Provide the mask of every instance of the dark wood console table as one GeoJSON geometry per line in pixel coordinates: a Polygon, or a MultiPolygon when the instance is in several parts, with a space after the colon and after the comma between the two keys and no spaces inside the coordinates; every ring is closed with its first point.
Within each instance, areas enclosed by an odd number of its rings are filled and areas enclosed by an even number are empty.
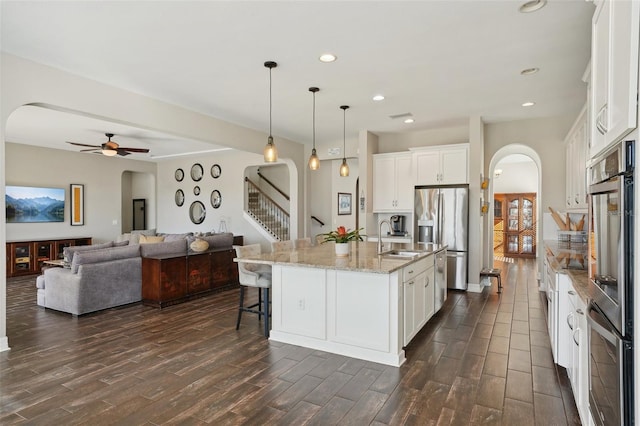
{"type": "MultiPolygon", "coordinates": [[[[210,250],[200,253],[190,253],[186,255],[162,255],[142,258],[142,300],[143,304],[160,308],[209,293],[239,286],[237,264],[233,262],[235,255],[235,250],[231,248],[210,250]]],[[[234,236],[234,244],[242,245],[242,236],[234,236]]]]}

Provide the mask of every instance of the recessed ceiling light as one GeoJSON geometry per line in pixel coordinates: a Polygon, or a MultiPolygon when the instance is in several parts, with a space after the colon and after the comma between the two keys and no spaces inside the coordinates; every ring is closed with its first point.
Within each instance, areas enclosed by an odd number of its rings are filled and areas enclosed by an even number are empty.
{"type": "Polygon", "coordinates": [[[386,98],[382,95],[379,94],[372,97],[374,98],[371,98],[375,101],[381,101],[385,99],[386,98]]]}
{"type": "Polygon", "coordinates": [[[526,102],[521,105],[524,107],[528,107],[533,106],[536,104],[533,102],[526,102]]]}
{"type": "Polygon", "coordinates": [[[326,63],[334,62],[337,58],[334,54],[328,53],[324,53],[326,54],[322,54],[319,58],[320,61],[326,63]]]}
{"type": "Polygon", "coordinates": [[[534,67],[530,68],[524,69],[519,73],[522,75],[531,75],[536,73],[540,70],[538,69],[540,68],[534,67]]]}
{"type": "Polygon", "coordinates": [[[519,11],[522,13],[528,13],[536,11],[540,9],[546,5],[547,1],[548,0],[532,0],[523,4],[519,7],[519,11]]]}
{"type": "Polygon", "coordinates": [[[404,121],[404,123],[409,124],[414,123],[414,119],[412,118],[406,118],[404,121]]]}

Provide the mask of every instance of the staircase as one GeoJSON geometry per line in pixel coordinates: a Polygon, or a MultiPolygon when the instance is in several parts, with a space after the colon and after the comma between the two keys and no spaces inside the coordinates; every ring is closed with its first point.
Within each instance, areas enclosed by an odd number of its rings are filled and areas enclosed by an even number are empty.
{"type": "Polygon", "coordinates": [[[245,198],[246,202],[245,211],[251,217],[269,234],[275,239],[281,241],[290,239],[290,231],[289,233],[290,221],[289,214],[280,206],[266,194],[253,182],[248,178],[245,177],[245,198]]]}

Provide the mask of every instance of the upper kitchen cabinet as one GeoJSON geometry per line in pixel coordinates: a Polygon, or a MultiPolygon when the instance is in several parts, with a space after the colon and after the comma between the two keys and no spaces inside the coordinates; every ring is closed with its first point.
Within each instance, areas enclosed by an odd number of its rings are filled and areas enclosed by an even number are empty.
{"type": "Polygon", "coordinates": [[[587,171],[586,167],[588,143],[588,133],[587,110],[585,105],[565,139],[566,159],[566,203],[565,207],[570,210],[574,209],[587,210],[587,193],[586,189],[587,171]]]}
{"type": "Polygon", "coordinates": [[[379,154],[373,155],[373,208],[374,212],[400,212],[404,211],[409,212],[413,210],[413,204],[414,188],[412,171],[412,157],[411,153],[392,153],[388,154],[379,154]]]}
{"type": "Polygon", "coordinates": [[[592,51],[591,116],[592,117],[590,154],[592,158],[611,144],[619,140],[632,130],[637,127],[638,61],[638,55],[640,32],[640,3],[636,1],[619,1],[605,0],[596,2],[596,10],[593,17],[592,51]]]}
{"type": "Polygon", "coordinates": [[[464,184],[469,182],[468,177],[468,162],[469,144],[456,144],[454,145],[447,145],[412,149],[413,153],[416,173],[415,185],[435,185],[464,184]]]}

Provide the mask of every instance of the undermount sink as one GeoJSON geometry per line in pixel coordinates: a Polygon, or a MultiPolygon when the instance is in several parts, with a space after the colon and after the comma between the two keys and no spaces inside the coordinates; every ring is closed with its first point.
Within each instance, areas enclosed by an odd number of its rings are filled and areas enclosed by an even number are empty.
{"type": "Polygon", "coordinates": [[[421,252],[400,250],[390,250],[392,251],[384,252],[381,255],[384,257],[399,258],[413,258],[418,256],[422,253],[421,252]]]}

